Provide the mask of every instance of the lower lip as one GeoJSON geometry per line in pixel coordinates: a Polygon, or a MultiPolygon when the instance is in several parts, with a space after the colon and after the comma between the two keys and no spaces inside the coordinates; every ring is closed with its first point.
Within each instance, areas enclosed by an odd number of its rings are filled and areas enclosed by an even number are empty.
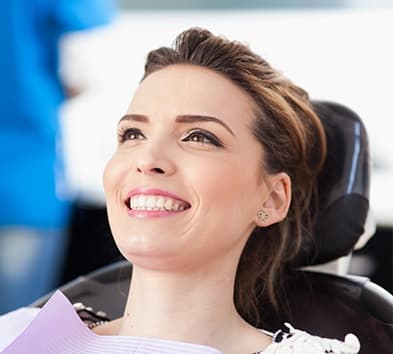
{"type": "Polygon", "coordinates": [[[139,218],[154,218],[167,217],[177,215],[187,210],[177,211],[156,211],[138,210],[134,210],[128,209],[128,215],[132,217],[139,218]]]}

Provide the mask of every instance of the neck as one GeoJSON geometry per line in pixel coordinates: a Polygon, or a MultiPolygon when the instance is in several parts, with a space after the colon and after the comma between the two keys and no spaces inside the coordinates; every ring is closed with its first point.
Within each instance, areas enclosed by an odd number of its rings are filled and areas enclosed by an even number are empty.
{"type": "Polygon", "coordinates": [[[128,335],[166,339],[216,346],[228,337],[230,330],[245,324],[234,307],[233,296],[235,269],[229,269],[221,263],[213,267],[200,268],[176,273],[144,269],[134,266],[132,280],[127,303],[120,328],[120,335],[128,335]]]}

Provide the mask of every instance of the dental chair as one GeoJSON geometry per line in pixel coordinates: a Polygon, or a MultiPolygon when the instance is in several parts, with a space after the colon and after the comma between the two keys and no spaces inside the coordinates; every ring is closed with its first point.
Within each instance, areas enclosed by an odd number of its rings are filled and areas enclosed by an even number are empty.
{"type": "MultiPolygon", "coordinates": [[[[274,331],[282,327],[283,322],[289,322],[295,327],[319,336],[343,339],[346,333],[354,333],[361,342],[361,354],[391,354],[393,350],[393,296],[381,287],[372,282],[366,277],[343,274],[335,274],[324,272],[323,265],[350,255],[365,233],[369,210],[368,200],[370,177],[368,142],[366,131],[359,117],[346,107],[334,103],[315,101],[313,105],[324,125],[327,137],[328,154],[324,169],[320,175],[318,184],[320,196],[318,214],[314,232],[315,243],[311,244],[304,244],[301,253],[288,278],[290,292],[288,298],[290,314],[267,312],[265,306],[261,312],[265,329],[274,331]]],[[[132,266],[126,261],[120,261],[76,279],[59,289],[73,302],[81,302],[97,310],[104,310],[110,318],[121,317],[125,304],[132,270],[132,266]]],[[[52,294],[48,294],[31,305],[42,306],[52,294]]]]}

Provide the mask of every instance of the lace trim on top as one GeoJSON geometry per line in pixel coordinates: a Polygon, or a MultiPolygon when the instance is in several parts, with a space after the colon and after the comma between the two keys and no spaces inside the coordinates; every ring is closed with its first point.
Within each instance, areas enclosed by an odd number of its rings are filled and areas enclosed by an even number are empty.
{"type": "Polygon", "coordinates": [[[77,313],[81,320],[91,329],[105,323],[110,321],[110,319],[105,312],[101,310],[97,311],[95,311],[92,307],[88,306],[86,306],[82,303],[81,302],[77,302],[72,305],[74,309],[77,313]]]}
{"type": "Polygon", "coordinates": [[[296,329],[288,323],[285,323],[286,329],[277,331],[273,336],[272,343],[263,351],[257,352],[252,354],[357,354],[360,349],[360,343],[356,336],[352,334],[346,334],[344,342],[336,339],[332,339],[315,336],[303,331],[296,329]]]}
{"type": "MultiPolygon", "coordinates": [[[[251,354],[357,354],[360,349],[360,345],[359,341],[355,335],[351,334],[346,335],[344,341],[334,339],[324,338],[312,335],[304,331],[296,329],[288,323],[285,323],[285,329],[279,330],[272,335],[272,342],[265,350],[253,353],[251,354]]],[[[96,311],[91,307],[85,305],[79,302],[72,305],[81,319],[90,329],[110,321],[110,319],[104,311],[96,311]]]]}

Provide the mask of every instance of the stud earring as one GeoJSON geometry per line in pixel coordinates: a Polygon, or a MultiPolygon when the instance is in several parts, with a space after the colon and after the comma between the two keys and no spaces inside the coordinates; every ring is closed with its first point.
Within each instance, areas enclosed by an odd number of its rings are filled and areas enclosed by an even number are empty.
{"type": "Polygon", "coordinates": [[[268,213],[263,210],[259,210],[261,211],[258,211],[257,216],[260,220],[260,221],[265,222],[269,217],[268,213]]]}

